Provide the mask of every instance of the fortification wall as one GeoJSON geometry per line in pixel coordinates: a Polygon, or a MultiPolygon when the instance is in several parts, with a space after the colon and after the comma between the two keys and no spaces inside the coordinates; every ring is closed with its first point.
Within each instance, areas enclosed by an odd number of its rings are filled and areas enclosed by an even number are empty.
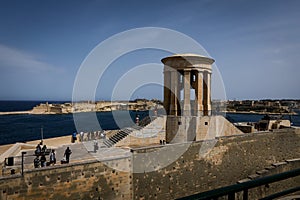
{"type": "Polygon", "coordinates": [[[0,178],[0,199],[56,199],[126,199],[131,199],[131,192],[132,188],[131,179],[131,174],[127,172],[118,171],[107,166],[122,166],[126,168],[130,167],[130,158],[121,158],[104,162],[96,162],[96,161],[52,167],[42,168],[25,172],[24,176],[18,175],[9,176],[9,177],[0,178]]]}
{"type": "MultiPolygon", "coordinates": [[[[89,162],[37,169],[25,172],[24,177],[16,175],[0,178],[0,199],[99,199],[172,199],[186,196],[224,186],[234,184],[238,181],[277,162],[300,157],[299,148],[300,130],[280,130],[275,132],[253,133],[234,136],[222,137],[215,140],[200,141],[180,144],[160,145],[155,147],[132,149],[132,157],[121,158],[104,162],[89,162]],[[134,171],[119,171],[113,168],[121,166],[134,171]]],[[[252,195],[261,194],[255,191],[252,195]]]]}
{"type": "Polygon", "coordinates": [[[270,165],[277,162],[300,157],[300,142],[299,144],[300,135],[299,130],[293,130],[281,130],[277,132],[254,133],[228,137],[222,137],[217,140],[199,141],[191,143],[168,145],[155,149],[137,149],[133,151],[134,170],[141,172],[133,174],[133,183],[134,187],[133,196],[134,199],[146,199],[150,198],[167,199],[172,199],[186,196],[224,186],[234,184],[239,180],[243,179],[249,175],[270,165]],[[167,160],[173,163],[166,167],[159,169],[167,160]],[[142,173],[141,169],[152,169],[158,169],[160,170],[142,173]],[[179,155],[180,149],[188,149],[181,155],[179,155]],[[211,151],[207,151],[207,147],[213,147],[211,151]],[[172,161],[174,156],[179,158],[172,161]],[[140,154],[144,154],[142,160],[140,154]],[[163,155],[169,152],[168,156],[163,155]],[[157,160],[152,158],[157,156],[157,160]],[[160,151],[156,149],[164,149],[160,151]],[[202,156],[207,153],[205,157],[202,156]]]}

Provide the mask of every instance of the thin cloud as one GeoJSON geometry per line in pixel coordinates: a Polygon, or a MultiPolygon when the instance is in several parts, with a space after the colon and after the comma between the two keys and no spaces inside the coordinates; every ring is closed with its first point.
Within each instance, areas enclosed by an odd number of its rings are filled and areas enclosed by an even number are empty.
{"type": "Polygon", "coordinates": [[[21,69],[28,71],[39,72],[54,71],[59,72],[62,70],[52,65],[39,60],[39,58],[35,55],[13,48],[0,44],[0,68],[1,70],[6,69],[14,69],[23,70],[21,69]]]}

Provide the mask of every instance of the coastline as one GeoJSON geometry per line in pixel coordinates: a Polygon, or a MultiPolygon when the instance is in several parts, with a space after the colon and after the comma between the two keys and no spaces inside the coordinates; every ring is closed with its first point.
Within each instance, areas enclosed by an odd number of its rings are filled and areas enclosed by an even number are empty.
{"type": "Polygon", "coordinates": [[[0,112],[0,115],[19,115],[24,114],[41,115],[57,115],[72,114],[81,113],[96,112],[96,113],[100,112],[104,112],[121,111],[148,111],[150,110],[141,109],[135,110],[137,109],[131,110],[132,109],[128,110],[111,110],[95,111],[89,111],[91,110],[83,111],[67,112],[63,113],[47,112],[41,113],[33,112],[32,110],[26,111],[12,111],[4,112],[0,112]]]}
{"type": "MultiPolygon", "coordinates": [[[[111,110],[95,111],[86,110],[88,111],[82,111],[63,113],[48,112],[40,113],[34,112],[31,110],[27,110],[29,111],[16,111],[0,112],[0,115],[15,115],[24,114],[43,115],[52,115],[59,114],[57,115],[70,114],[80,113],[93,112],[107,112],[118,111],[116,110],[111,110]]],[[[268,112],[264,112],[246,111],[223,111],[223,113],[234,114],[250,114],[269,115],[298,115],[298,113],[294,112],[290,113],[286,113],[268,112]]],[[[129,109],[124,111],[148,111],[144,109],[139,110],[133,110],[129,109]]],[[[122,111],[121,109],[120,111],[122,111]]]]}
{"type": "Polygon", "coordinates": [[[14,111],[4,112],[0,112],[0,115],[12,115],[27,114],[32,114],[32,110],[28,110],[30,111],[14,111]]]}
{"type": "Polygon", "coordinates": [[[299,114],[295,112],[289,113],[285,113],[269,112],[263,112],[247,111],[226,111],[223,113],[234,114],[251,114],[266,115],[297,115],[299,114]]]}

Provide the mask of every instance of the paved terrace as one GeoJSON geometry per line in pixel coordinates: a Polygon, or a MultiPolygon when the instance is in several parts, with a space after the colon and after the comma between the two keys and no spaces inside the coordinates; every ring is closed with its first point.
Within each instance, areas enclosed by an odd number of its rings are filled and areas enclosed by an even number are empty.
{"type": "MultiPolygon", "coordinates": [[[[94,141],[92,140],[90,141],[78,142],[78,139],[75,143],[71,143],[71,135],[62,137],[46,139],[43,141],[48,149],[55,149],[57,163],[54,165],[68,165],[66,164],[61,164],[61,160],[63,159],[65,150],[68,146],[71,149],[72,153],[70,157],[70,163],[74,163],[83,162],[90,160],[107,160],[116,158],[121,157],[125,157],[130,155],[130,148],[113,148],[115,147],[108,148],[103,144],[103,140],[101,139],[98,140],[99,148],[97,152],[94,152],[94,141]]],[[[18,174],[21,169],[21,152],[26,152],[24,159],[24,170],[32,169],[34,168],[33,161],[35,157],[34,153],[36,145],[41,141],[38,140],[25,143],[18,143],[10,145],[6,145],[0,146],[1,156],[0,154],[1,162],[4,162],[5,158],[11,153],[15,151],[17,152],[14,157],[14,166],[6,166],[3,171],[3,175],[9,175],[11,169],[15,169],[18,174]]],[[[47,162],[49,161],[49,155],[46,156],[47,162]]]]}

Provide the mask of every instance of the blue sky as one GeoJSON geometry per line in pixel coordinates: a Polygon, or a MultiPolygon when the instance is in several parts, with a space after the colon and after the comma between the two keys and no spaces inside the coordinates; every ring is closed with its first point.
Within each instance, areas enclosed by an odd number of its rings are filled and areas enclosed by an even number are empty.
{"type": "MultiPolygon", "coordinates": [[[[101,42],[115,34],[130,29],[142,27],[162,27],[172,29],[183,33],[191,37],[202,45],[215,60],[224,82],[228,99],[296,98],[300,99],[300,63],[299,59],[300,41],[300,1],[255,0],[249,1],[242,0],[222,1],[213,0],[161,1],[97,1],[93,0],[81,1],[32,1],[0,0],[0,100],[71,100],[74,81],[78,70],[81,64],[92,49],[101,42]]],[[[165,52],[150,50],[138,52],[133,52],[121,58],[112,64],[103,80],[99,84],[95,99],[110,99],[111,91],[118,78],[132,67],[140,64],[152,62],[159,63],[162,57],[169,55],[165,52]]],[[[139,88],[131,97],[146,98],[162,98],[162,88],[156,85],[139,88]]],[[[121,93],[118,98],[123,98],[121,93]]]]}

